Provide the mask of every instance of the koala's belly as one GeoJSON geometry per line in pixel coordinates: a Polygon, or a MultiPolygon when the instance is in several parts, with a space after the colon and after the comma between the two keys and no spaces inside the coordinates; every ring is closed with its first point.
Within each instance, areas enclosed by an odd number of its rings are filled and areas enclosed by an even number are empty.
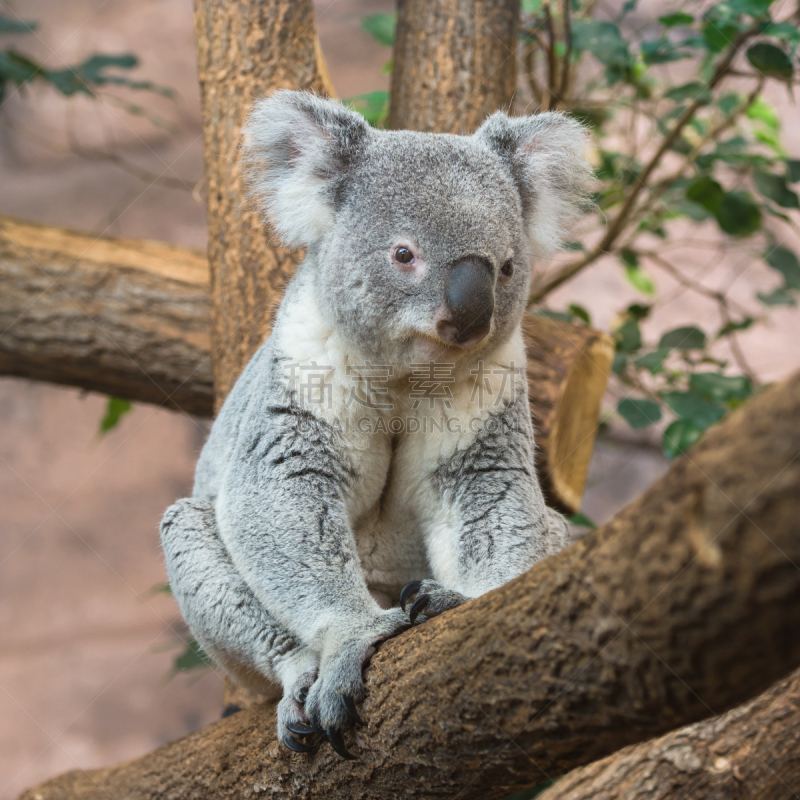
{"type": "Polygon", "coordinates": [[[397,604],[400,590],[410,581],[431,577],[431,569],[428,562],[422,528],[413,507],[402,507],[398,501],[400,492],[388,484],[378,503],[358,521],[354,529],[357,549],[368,586],[382,605],[397,604]]]}

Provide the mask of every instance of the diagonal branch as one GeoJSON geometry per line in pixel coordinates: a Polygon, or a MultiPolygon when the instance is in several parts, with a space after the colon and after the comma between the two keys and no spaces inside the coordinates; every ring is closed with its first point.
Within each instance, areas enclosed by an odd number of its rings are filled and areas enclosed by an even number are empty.
{"type": "Polygon", "coordinates": [[[569,770],[747,700],[800,665],[796,620],[800,615],[800,493],[800,374],[764,393],[712,431],[647,492],[599,530],[510,583],[385,644],[367,671],[366,727],[349,734],[358,762],[344,762],[325,748],[310,756],[295,756],[277,747],[273,712],[264,707],[248,710],[116,768],[68,773],[24,794],[23,800],[201,798],[220,800],[253,796],[325,798],[501,798],[513,790],[569,770]]]}

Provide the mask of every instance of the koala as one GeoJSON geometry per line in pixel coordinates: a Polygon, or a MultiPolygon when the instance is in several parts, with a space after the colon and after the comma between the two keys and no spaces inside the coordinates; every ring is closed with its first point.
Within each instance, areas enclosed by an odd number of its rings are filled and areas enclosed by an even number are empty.
{"type": "Polygon", "coordinates": [[[252,193],[286,244],[308,249],[280,304],[271,334],[250,361],[222,407],[199,458],[192,496],[175,502],[166,512],[160,529],[170,585],[193,635],[218,665],[236,681],[260,692],[277,683],[284,692],[277,709],[278,736],[291,751],[305,752],[326,739],[342,757],[350,757],[342,732],[360,721],[356,704],[363,698],[362,668],[381,642],[503,584],[569,543],[565,518],[546,506],[534,467],[534,437],[528,403],[521,321],[527,300],[532,262],[557,250],[582,208],[592,173],[584,155],[587,133],[575,119],[553,112],[518,118],[496,112],[471,136],[375,130],[345,105],[307,93],[280,90],[255,105],[245,130],[244,151],[250,170],[252,193]]]}

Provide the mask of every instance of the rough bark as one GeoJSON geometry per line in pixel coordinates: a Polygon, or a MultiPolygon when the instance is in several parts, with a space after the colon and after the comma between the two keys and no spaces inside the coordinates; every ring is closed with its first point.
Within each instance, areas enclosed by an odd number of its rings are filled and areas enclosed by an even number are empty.
{"type": "Polygon", "coordinates": [[[252,203],[245,201],[245,178],[240,160],[241,128],[253,102],[280,88],[304,89],[330,95],[334,94],[318,42],[312,0],[195,0],[195,33],[203,118],[205,171],[209,227],[209,258],[212,276],[213,366],[218,405],[225,397],[248,360],[266,336],[282,288],[298,263],[298,253],[277,246],[272,229],[264,224],[252,203]]]}
{"type": "Polygon", "coordinates": [[[572,772],[539,796],[539,800],[684,800],[689,797],[710,800],[795,800],[800,796],[800,671],[796,672],[755,699],[718,717],[686,727],[655,740],[627,748],[611,756],[572,772]]]}
{"type": "Polygon", "coordinates": [[[0,216],[0,373],[70,385],[132,399],[154,403],[209,417],[213,410],[207,258],[201,252],[154,242],[91,236],[64,229],[31,224],[0,216]]]}
{"type": "Polygon", "coordinates": [[[800,569],[800,492],[800,379],[800,374],[754,399],[673,464],[664,477],[605,526],[506,585],[385,643],[366,672],[367,697],[360,712],[367,725],[347,735],[360,760],[346,763],[326,749],[301,757],[278,748],[272,710],[249,709],[131,762],[110,769],[69,773],[22,795],[25,800],[199,798],[218,800],[256,796],[304,798],[500,798],[517,788],[561,774],[620,749],[742,703],[800,665],[800,569]]]}
{"type": "MultiPolygon", "coordinates": [[[[208,263],[201,252],[147,241],[91,236],[73,231],[19,221],[0,215],[0,373],[56,382],[174,408],[205,417],[213,415],[214,397],[211,363],[209,279],[208,263]]],[[[571,513],[579,506],[596,430],[598,413],[613,355],[611,338],[594,330],[530,315],[525,322],[531,409],[537,432],[539,465],[551,504],[571,513]]]]}
{"type": "Polygon", "coordinates": [[[469,133],[476,129],[490,113],[510,107],[516,88],[516,52],[520,6],[519,0],[399,0],[397,28],[394,52],[388,128],[404,128],[428,132],[469,133]]]}

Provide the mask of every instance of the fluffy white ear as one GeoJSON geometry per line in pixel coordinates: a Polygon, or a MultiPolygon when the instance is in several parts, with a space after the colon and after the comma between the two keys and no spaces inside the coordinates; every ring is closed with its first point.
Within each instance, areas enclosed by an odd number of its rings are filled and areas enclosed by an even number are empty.
{"type": "Polygon", "coordinates": [[[283,90],[274,93],[254,106],[244,130],[243,148],[251,192],[286,244],[293,246],[307,245],[319,239],[332,224],[337,197],[345,180],[348,168],[364,146],[369,130],[367,123],[361,116],[335,101],[324,99],[310,93],[283,90]]]}
{"type": "Polygon", "coordinates": [[[511,118],[500,111],[490,117],[474,135],[505,160],[520,193],[524,216],[535,255],[545,257],[562,247],[571,227],[577,219],[590,205],[587,201],[587,194],[593,182],[593,171],[586,158],[588,143],[588,131],[580,122],[559,112],[548,112],[525,117],[511,118]]]}

